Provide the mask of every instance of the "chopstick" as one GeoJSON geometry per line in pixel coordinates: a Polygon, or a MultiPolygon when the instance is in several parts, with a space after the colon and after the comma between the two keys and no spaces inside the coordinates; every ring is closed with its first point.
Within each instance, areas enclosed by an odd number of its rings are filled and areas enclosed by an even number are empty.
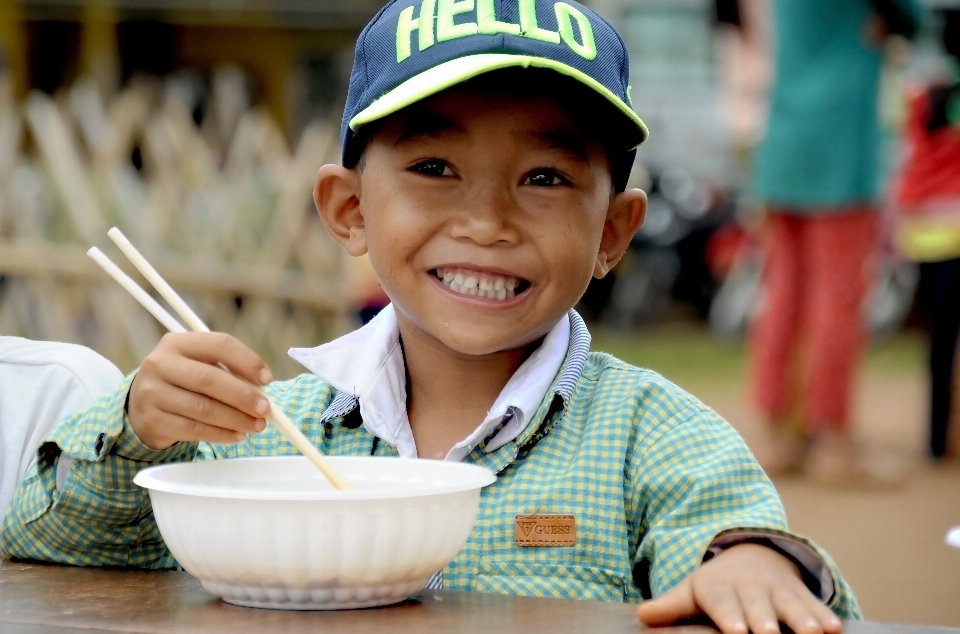
{"type": "Polygon", "coordinates": [[[182,325],[132,279],[124,273],[121,269],[95,246],[88,250],[87,255],[103,268],[106,272],[126,290],[146,309],[171,332],[181,333],[187,332],[186,328],[182,325]]]}
{"type": "MultiPolygon", "coordinates": [[[[209,328],[201,320],[126,238],[118,228],[114,227],[107,234],[135,266],[184,320],[193,331],[209,332],[209,328]]],[[[343,479],[293,422],[258,387],[258,391],[267,399],[269,406],[266,419],[274,425],[289,442],[315,465],[337,490],[344,490],[351,488],[348,482],[343,479]]],[[[125,274],[97,248],[93,247],[86,253],[171,332],[186,332],[185,328],[134,281],[125,274]]],[[[221,362],[220,367],[230,372],[221,362]]]]}
{"type": "Polygon", "coordinates": [[[140,253],[117,227],[113,227],[106,233],[111,239],[149,282],[170,305],[174,310],[187,324],[192,331],[209,332],[210,330],[185,302],[159,274],[140,253]]]}

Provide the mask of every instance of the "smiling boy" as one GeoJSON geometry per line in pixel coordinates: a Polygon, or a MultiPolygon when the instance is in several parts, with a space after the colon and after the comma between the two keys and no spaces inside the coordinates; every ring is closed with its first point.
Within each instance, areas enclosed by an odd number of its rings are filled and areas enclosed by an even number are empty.
{"type": "Polygon", "coordinates": [[[729,634],[778,632],[780,620],[800,634],[840,631],[839,617],[859,617],[856,601],[834,565],[816,546],[788,531],[777,493],[734,430],[702,403],[659,376],[589,349],[589,333],[573,308],[592,277],[604,277],[620,258],[645,216],[645,194],[624,188],[635,151],[648,132],[629,104],[627,54],[617,33],[597,15],[580,4],[545,0],[394,0],[380,12],[360,35],[344,118],[343,165],[325,165],[318,173],[313,199],[330,234],[353,256],[367,254],[392,304],[364,328],[317,348],[290,351],[311,373],[276,384],[262,360],[235,339],[219,333],[169,334],[117,390],[58,425],[47,437],[7,516],[2,535],[7,555],[86,565],[176,566],[151,517],[147,496],[130,482],[139,468],[161,462],[292,453],[292,448],[262,420],[267,404],[250,385],[216,367],[218,361],[264,388],[321,450],[331,454],[387,455],[467,461],[492,468],[499,480],[483,491],[477,525],[461,553],[430,584],[447,589],[617,601],[659,597],[640,606],[640,619],[658,625],[704,612],[729,634]]]}

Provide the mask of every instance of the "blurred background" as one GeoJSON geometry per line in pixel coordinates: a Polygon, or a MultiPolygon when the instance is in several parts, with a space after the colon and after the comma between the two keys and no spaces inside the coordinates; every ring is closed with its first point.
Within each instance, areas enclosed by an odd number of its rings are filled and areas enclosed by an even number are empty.
{"type": "MultiPolygon", "coordinates": [[[[129,372],[158,341],[163,329],[83,255],[91,244],[123,261],[105,237],[108,227],[119,226],[213,329],[231,332],[263,354],[281,378],[300,370],[285,354],[287,347],[314,345],[355,328],[384,301],[366,263],[346,258],[325,233],[313,209],[310,192],[318,166],[339,160],[338,126],[357,33],[380,7],[377,0],[0,0],[0,334],[85,344],[129,372]]],[[[715,408],[752,442],[763,422],[748,397],[744,332],[755,307],[762,264],[758,234],[763,208],[749,193],[753,153],[764,132],[773,72],[773,8],[769,0],[594,0],[588,3],[618,27],[630,50],[634,105],[654,133],[639,153],[631,184],[650,192],[648,219],[615,274],[590,286],[579,308],[593,324],[594,347],[661,372],[715,408]]],[[[858,386],[853,420],[858,437],[895,452],[912,466],[906,484],[893,490],[867,491],[821,488],[795,475],[776,479],[793,526],[817,540],[836,557],[855,589],[868,619],[960,626],[960,551],[943,543],[948,528],[960,523],[960,467],[957,460],[926,460],[927,400],[918,267],[884,248],[863,316],[873,339],[858,386]]],[[[901,136],[910,89],[949,74],[940,43],[938,13],[926,11],[914,42],[887,38],[879,98],[887,170],[903,155],[901,136]]]]}

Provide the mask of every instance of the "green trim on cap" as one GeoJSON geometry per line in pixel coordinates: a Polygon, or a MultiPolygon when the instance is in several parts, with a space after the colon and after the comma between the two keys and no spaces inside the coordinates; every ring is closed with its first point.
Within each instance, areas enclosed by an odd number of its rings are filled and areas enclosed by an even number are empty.
{"type": "Polygon", "coordinates": [[[550,69],[575,79],[601,95],[613,105],[640,130],[642,137],[638,145],[648,138],[649,133],[645,124],[629,105],[595,79],[572,67],[548,58],[520,55],[490,53],[465,56],[439,64],[405,81],[373,102],[350,120],[349,127],[355,133],[361,126],[385,117],[450,87],[490,71],[514,67],[533,67],[550,69]]]}

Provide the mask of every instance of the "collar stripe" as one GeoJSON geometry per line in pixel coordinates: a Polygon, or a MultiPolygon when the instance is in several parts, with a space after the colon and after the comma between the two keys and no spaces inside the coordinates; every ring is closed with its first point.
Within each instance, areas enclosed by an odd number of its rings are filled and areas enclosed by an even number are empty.
{"type": "Polygon", "coordinates": [[[571,309],[568,313],[571,329],[567,355],[564,361],[553,389],[553,392],[560,395],[566,404],[572,397],[575,389],[586,363],[590,350],[591,336],[583,319],[575,310],[571,309]]]}
{"type": "Polygon", "coordinates": [[[357,407],[359,400],[356,396],[346,392],[338,391],[335,397],[323,413],[320,420],[321,424],[325,423],[333,419],[344,416],[357,407]]]}

